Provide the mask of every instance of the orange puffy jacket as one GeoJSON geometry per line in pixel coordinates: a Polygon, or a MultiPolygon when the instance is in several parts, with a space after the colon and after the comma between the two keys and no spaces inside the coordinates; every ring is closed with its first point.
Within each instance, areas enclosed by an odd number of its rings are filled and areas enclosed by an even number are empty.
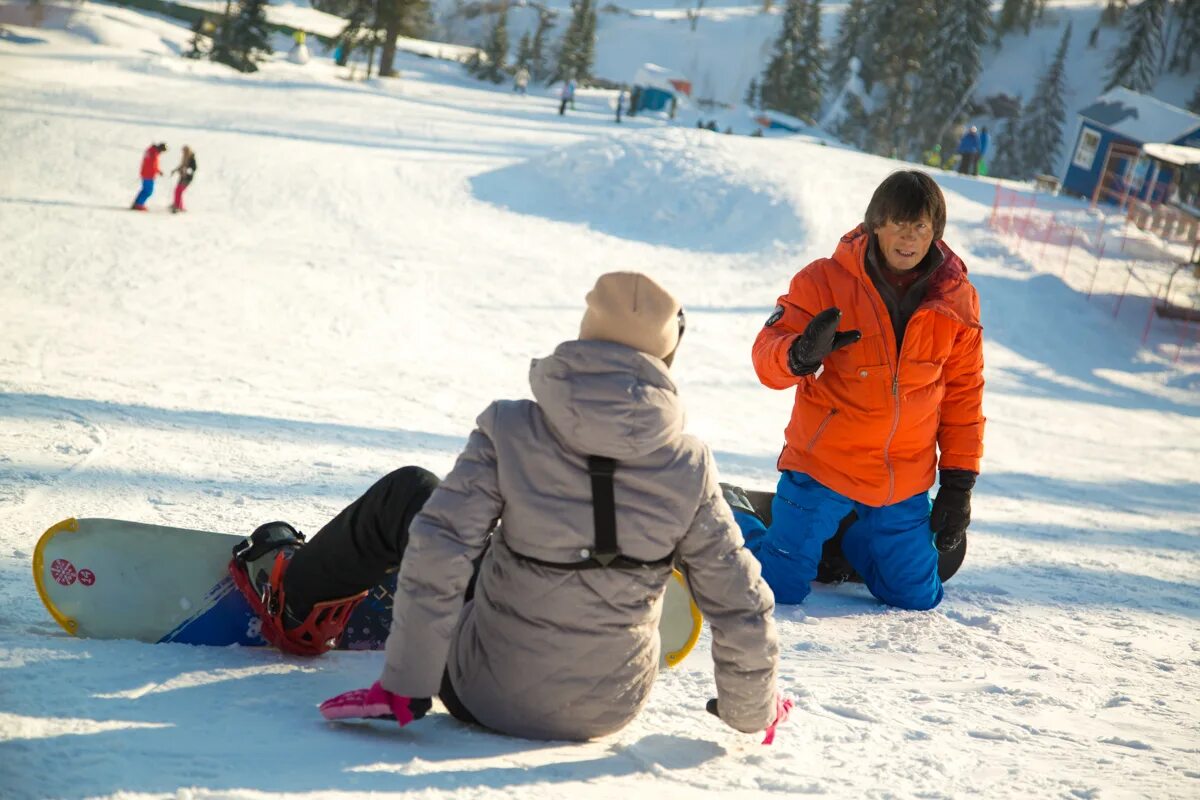
{"type": "Polygon", "coordinates": [[[983,365],[978,296],[961,261],[942,241],[934,242],[945,258],[929,279],[925,297],[907,324],[899,357],[889,314],[864,265],[869,236],[862,225],[841,238],[833,257],[816,260],[793,277],[787,294],[778,299],[779,307],[753,345],[753,363],[761,383],[775,389],[796,388],[795,400],[778,469],[800,471],[847,497],[872,507],[895,504],[933,486],[940,448],[940,468],[979,472],[985,418],[982,413],[983,365]],[[787,367],[787,353],[792,342],[818,312],[833,306],[844,312],[838,329],[860,329],[862,340],[831,353],[817,374],[797,378],[787,367]]]}
{"type": "Polygon", "coordinates": [[[143,180],[154,180],[161,172],[159,165],[160,152],[155,145],[151,145],[145,152],[143,158],[140,171],[140,175],[143,180]]]}

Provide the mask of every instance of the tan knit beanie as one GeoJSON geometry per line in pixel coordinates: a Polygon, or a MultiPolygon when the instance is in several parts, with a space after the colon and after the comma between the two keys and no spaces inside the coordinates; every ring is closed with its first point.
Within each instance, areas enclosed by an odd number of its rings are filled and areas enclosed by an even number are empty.
{"type": "Polygon", "coordinates": [[[580,340],[601,340],[623,344],[659,358],[665,358],[675,350],[679,339],[678,312],[682,306],[674,297],[648,276],[635,272],[614,272],[602,275],[586,297],[587,309],[582,320],[579,336],[580,340]]]}

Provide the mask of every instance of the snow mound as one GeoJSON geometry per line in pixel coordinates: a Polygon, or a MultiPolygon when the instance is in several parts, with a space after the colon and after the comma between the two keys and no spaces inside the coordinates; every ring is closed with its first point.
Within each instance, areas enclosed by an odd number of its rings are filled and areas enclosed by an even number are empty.
{"type": "Polygon", "coordinates": [[[520,213],[589,226],[593,230],[623,238],[694,251],[721,253],[749,252],[800,241],[804,235],[803,218],[779,177],[771,174],[767,160],[758,158],[744,137],[728,137],[708,131],[671,129],[605,137],[555,149],[539,158],[506,167],[472,178],[475,197],[520,213]]]}

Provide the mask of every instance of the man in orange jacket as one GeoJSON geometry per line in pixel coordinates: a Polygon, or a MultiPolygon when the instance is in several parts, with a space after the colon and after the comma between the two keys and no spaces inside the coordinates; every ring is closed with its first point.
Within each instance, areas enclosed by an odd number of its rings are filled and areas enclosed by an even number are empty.
{"type": "Polygon", "coordinates": [[[939,604],[944,594],[938,572],[938,550],[953,550],[962,540],[970,520],[970,496],[979,468],[984,428],[982,338],[978,297],[961,260],[941,241],[946,221],[945,199],[936,183],[922,171],[904,171],[891,174],[874,192],[862,224],[842,237],[832,257],[818,259],[796,274],[753,344],[753,362],[761,383],[773,389],[795,388],[795,401],[778,465],[781,471],[769,529],[739,513],[749,547],[762,564],[764,576],[780,603],[800,603],[808,594],[826,541],[836,533],[840,521],[853,509],[859,519],[844,533],[843,552],[875,597],[893,606],[926,610],[939,604]],[[928,493],[940,468],[940,487],[931,508],[928,493]]]}
{"type": "Polygon", "coordinates": [[[167,150],[167,145],[163,143],[156,143],[149,146],[144,153],[141,165],[140,172],[142,187],[131,206],[131,210],[146,211],[145,203],[153,193],[156,176],[163,175],[158,162],[161,153],[167,150]]]}

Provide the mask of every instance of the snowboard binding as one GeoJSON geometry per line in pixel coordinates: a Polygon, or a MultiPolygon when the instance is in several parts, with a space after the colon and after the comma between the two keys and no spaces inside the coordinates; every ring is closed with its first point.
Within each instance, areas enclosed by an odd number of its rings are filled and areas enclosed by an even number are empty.
{"type": "Polygon", "coordinates": [[[283,579],[292,557],[305,542],[304,535],[285,522],[271,522],[259,527],[247,538],[234,547],[228,570],[234,582],[262,623],[261,635],[268,643],[289,654],[311,656],[319,655],[335,647],[354,609],[367,595],[365,591],[353,596],[317,603],[303,620],[297,620],[287,607],[283,579]]]}

